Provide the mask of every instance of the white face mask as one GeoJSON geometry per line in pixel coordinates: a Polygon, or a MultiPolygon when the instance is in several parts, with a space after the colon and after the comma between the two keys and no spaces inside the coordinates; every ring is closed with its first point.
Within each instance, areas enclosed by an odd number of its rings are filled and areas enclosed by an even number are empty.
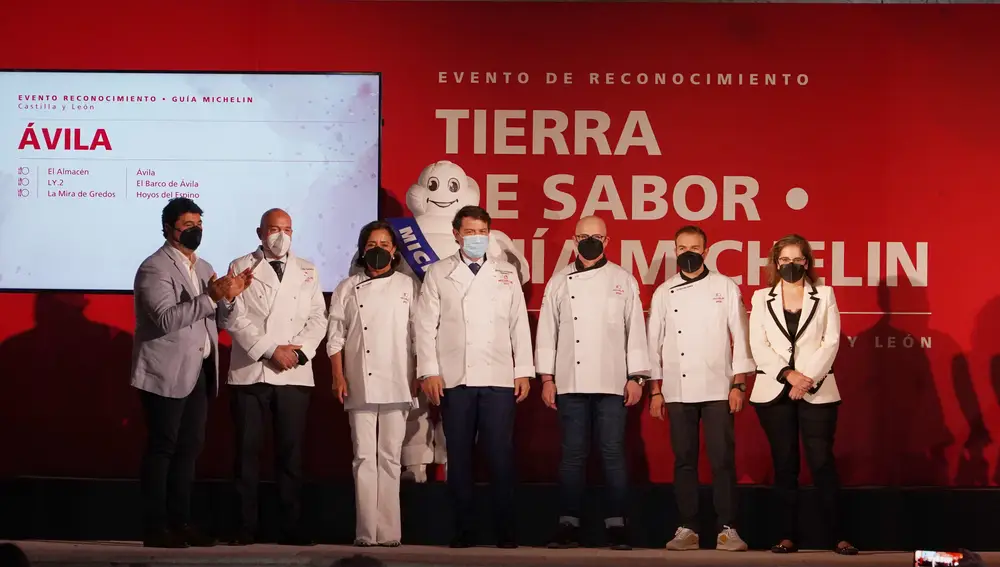
{"type": "Polygon", "coordinates": [[[266,246],[271,254],[278,258],[283,258],[289,251],[291,244],[291,237],[287,234],[283,232],[270,233],[266,240],[266,246]]]}

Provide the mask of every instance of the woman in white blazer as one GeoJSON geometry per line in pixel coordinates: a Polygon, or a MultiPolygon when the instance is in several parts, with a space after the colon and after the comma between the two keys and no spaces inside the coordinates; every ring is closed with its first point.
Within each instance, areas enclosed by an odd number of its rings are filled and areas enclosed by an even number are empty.
{"type": "Polygon", "coordinates": [[[769,441],[775,474],[775,493],[778,499],[780,542],[770,549],[775,553],[797,552],[796,538],[800,457],[799,446],[800,438],[822,505],[829,543],[838,554],[855,555],[859,551],[842,537],[839,521],[839,480],[834,457],[833,448],[840,397],[832,367],[838,351],[840,339],[840,316],[832,287],[815,285],[814,259],[809,242],[799,235],[792,234],[781,239],[772,247],[767,264],[769,287],[754,292],[750,320],[750,347],[758,368],[750,399],[769,441]]]}
{"type": "Polygon", "coordinates": [[[334,391],[349,413],[354,455],[353,471],[356,488],[356,546],[379,545],[393,547],[400,545],[401,529],[399,495],[402,444],[406,429],[406,420],[413,398],[414,355],[411,316],[416,304],[419,284],[414,278],[395,270],[400,261],[397,236],[388,223],[376,220],[362,228],[358,243],[358,263],[364,268],[363,272],[350,276],[338,285],[331,298],[327,349],[332,361],[334,391]]]}

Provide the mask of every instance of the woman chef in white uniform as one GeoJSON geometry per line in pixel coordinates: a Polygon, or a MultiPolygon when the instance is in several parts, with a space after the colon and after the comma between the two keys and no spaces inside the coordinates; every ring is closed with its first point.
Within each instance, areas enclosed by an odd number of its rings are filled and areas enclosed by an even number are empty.
{"type": "Polygon", "coordinates": [[[419,286],[415,279],[395,270],[400,261],[397,237],[387,222],[373,221],[361,229],[358,244],[358,262],[365,272],[350,276],[338,285],[331,298],[327,349],[332,363],[335,392],[349,414],[354,454],[353,469],[356,491],[356,546],[379,545],[393,547],[400,545],[401,530],[399,497],[400,459],[407,418],[413,398],[414,353],[411,314],[416,304],[419,286]]]}

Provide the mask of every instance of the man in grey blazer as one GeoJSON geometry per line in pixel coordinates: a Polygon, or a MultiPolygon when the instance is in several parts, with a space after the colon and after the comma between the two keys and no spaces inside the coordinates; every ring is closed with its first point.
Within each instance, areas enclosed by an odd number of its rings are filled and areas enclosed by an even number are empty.
{"type": "Polygon", "coordinates": [[[252,277],[249,271],[217,278],[211,265],[195,255],[202,236],[202,209],[190,199],[176,198],[168,202],[162,213],[162,229],[167,242],[141,264],[135,277],[134,292],[136,326],[132,359],[131,384],[140,391],[147,429],[147,445],[142,463],[141,482],[144,517],[144,546],[165,547],[211,546],[216,542],[190,526],[190,501],[196,460],[202,448],[209,400],[218,393],[218,340],[217,317],[224,316],[235,298],[245,289],[252,277]]]}

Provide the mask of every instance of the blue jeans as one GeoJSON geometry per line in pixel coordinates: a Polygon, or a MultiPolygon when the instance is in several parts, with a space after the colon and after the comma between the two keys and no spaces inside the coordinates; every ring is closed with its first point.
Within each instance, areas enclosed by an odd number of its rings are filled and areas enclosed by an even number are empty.
{"type": "Polygon", "coordinates": [[[586,484],[586,466],[591,444],[591,432],[594,431],[602,459],[607,495],[606,526],[623,525],[628,495],[628,480],[624,452],[624,443],[627,413],[622,395],[597,394],[558,394],[556,400],[562,432],[560,472],[560,485],[562,512],[560,522],[579,525],[581,503],[586,484]]]}

